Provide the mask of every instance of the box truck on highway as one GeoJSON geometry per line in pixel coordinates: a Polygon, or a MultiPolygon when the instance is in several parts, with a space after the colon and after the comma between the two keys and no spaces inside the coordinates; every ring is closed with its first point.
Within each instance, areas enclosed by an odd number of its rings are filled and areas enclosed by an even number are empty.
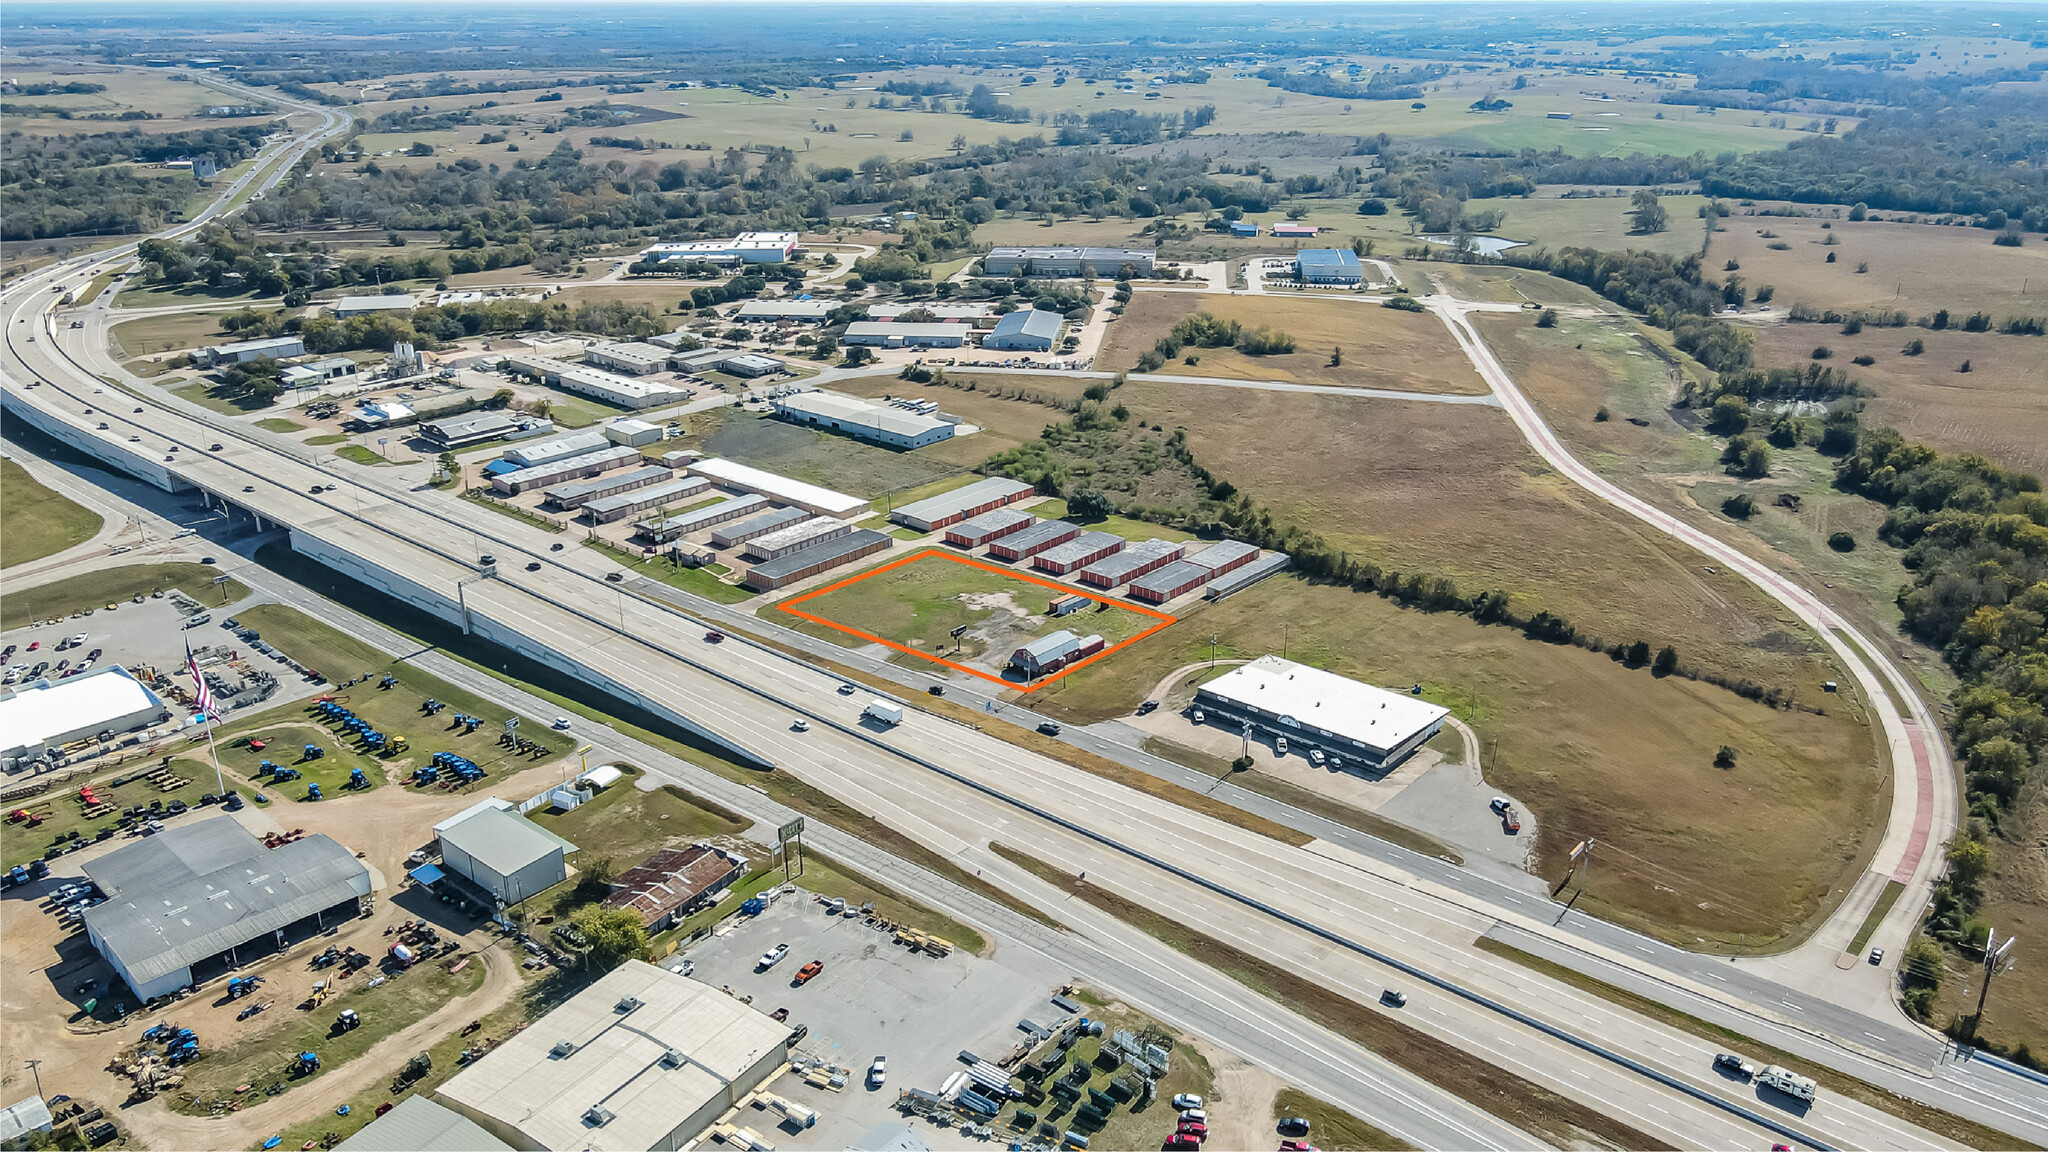
{"type": "Polygon", "coordinates": [[[904,718],[901,706],[889,701],[874,699],[866,705],[863,715],[880,723],[888,725],[900,724],[904,718]]]}

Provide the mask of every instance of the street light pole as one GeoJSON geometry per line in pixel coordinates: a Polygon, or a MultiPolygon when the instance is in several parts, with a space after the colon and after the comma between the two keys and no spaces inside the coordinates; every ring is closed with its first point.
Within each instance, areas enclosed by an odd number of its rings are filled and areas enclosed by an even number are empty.
{"type": "Polygon", "coordinates": [[[1997,943],[1994,929],[1987,935],[1983,965],[1984,975],[1976,1010],[1971,1019],[1971,1035],[1975,1035],[1980,1024],[1992,978],[2011,968],[2010,953],[2016,939],[2010,936],[2002,945],[1997,943]]]}

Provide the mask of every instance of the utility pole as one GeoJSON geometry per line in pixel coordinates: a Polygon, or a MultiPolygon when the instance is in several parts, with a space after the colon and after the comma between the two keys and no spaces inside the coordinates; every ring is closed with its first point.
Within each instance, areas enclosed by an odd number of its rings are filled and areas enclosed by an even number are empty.
{"type": "Polygon", "coordinates": [[[25,1061],[26,1066],[30,1068],[35,1079],[38,1097],[42,1097],[43,1093],[39,1075],[39,1066],[42,1061],[38,1059],[30,1059],[25,1061]]]}

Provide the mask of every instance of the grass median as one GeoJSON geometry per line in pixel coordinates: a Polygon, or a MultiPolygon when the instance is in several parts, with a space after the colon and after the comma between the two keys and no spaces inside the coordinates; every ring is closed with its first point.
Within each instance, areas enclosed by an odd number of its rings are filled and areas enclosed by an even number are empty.
{"type": "Polygon", "coordinates": [[[1090,883],[1030,855],[997,843],[991,847],[998,855],[1277,1002],[1367,1048],[1421,1078],[1558,1148],[1574,1148],[1590,1144],[1631,1149],[1668,1149],[1672,1147],[1623,1122],[1551,1090],[1326,987],[1304,973],[1252,955],[1163,914],[1090,883]]]}
{"type": "Polygon", "coordinates": [[[14,460],[0,460],[0,563],[9,567],[61,552],[91,539],[100,531],[103,521],[97,514],[43,486],[14,460]]]}
{"type": "Polygon", "coordinates": [[[211,566],[188,563],[129,565],[74,575],[53,583],[22,589],[10,589],[0,605],[0,626],[10,630],[42,620],[62,619],[76,613],[106,611],[110,603],[116,612],[135,597],[175,589],[212,608],[247,596],[249,589],[232,579],[216,586],[214,578],[223,574],[211,566]]]}

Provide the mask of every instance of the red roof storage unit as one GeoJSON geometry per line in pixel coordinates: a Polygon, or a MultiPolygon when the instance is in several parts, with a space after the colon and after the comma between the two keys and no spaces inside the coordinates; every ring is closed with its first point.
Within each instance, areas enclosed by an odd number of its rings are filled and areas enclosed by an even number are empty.
{"type": "Polygon", "coordinates": [[[1057,575],[1065,575],[1123,550],[1127,542],[1121,537],[1108,532],[1091,531],[1080,534],[1072,540],[1049,549],[1037,555],[1033,562],[1035,568],[1057,575]]]}
{"type": "Polygon", "coordinates": [[[1225,540],[1211,545],[1189,559],[1190,562],[1209,570],[1212,575],[1220,575],[1238,568],[1257,558],[1260,551],[1257,547],[1241,541],[1225,540]]]}
{"type": "Polygon", "coordinates": [[[1004,508],[987,512],[947,528],[944,538],[947,543],[969,549],[976,548],[1040,522],[1038,518],[1020,510],[1004,508]]]}
{"type": "Polygon", "coordinates": [[[1065,543],[1079,534],[1080,530],[1077,526],[1060,521],[1045,521],[990,543],[988,553],[991,557],[1014,561],[1030,557],[1057,545],[1065,543]]]}
{"type": "Polygon", "coordinates": [[[1163,603],[1203,586],[1214,576],[1208,568],[1186,560],[1180,560],[1130,582],[1129,592],[1134,598],[1153,603],[1163,603]]]}
{"type": "Polygon", "coordinates": [[[1078,577],[1082,582],[1108,589],[1112,589],[1156,570],[1181,558],[1185,547],[1177,542],[1151,539],[1138,542],[1081,570],[1078,577]]]}

